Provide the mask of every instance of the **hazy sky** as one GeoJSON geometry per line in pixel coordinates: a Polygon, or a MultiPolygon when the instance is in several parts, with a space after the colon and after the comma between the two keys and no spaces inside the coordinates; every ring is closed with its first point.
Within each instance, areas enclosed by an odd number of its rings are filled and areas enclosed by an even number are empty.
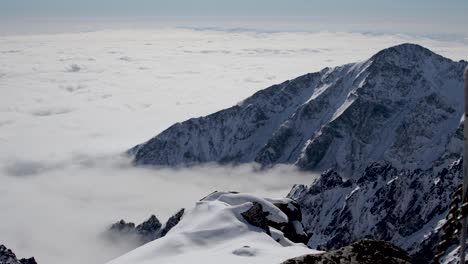
{"type": "Polygon", "coordinates": [[[261,22],[271,28],[288,23],[302,26],[288,26],[292,29],[304,30],[304,24],[327,25],[319,29],[342,30],[356,30],[386,32],[398,32],[409,31],[421,33],[439,33],[446,34],[459,33],[468,34],[465,24],[468,24],[468,0],[395,0],[389,1],[367,0],[223,0],[79,0],[0,0],[0,20],[7,20],[29,18],[53,19],[97,18],[101,19],[146,18],[179,17],[170,21],[176,22],[177,26],[196,24],[192,22],[208,18],[210,22],[203,25],[212,26],[222,26],[224,22],[229,21],[228,27],[256,27],[253,22],[261,22]],[[237,19],[241,16],[249,18],[250,23],[246,23],[247,19],[237,19]]]}
{"type": "Polygon", "coordinates": [[[288,16],[333,17],[372,18],[389,18],[408,19],[424,21],[438,20],[458,22],[467,21],[468,0],[394,0],[390,1],[368,0],[263,0],[167,0],[40,0],[0,0],[0,15],[5,16],[119,16],[123,15],[134,16],[142,15],[146,16],[155,15],[180,16],[190,15],[201,16],[238,16],[242,15],[253,16],[288,16]]]}

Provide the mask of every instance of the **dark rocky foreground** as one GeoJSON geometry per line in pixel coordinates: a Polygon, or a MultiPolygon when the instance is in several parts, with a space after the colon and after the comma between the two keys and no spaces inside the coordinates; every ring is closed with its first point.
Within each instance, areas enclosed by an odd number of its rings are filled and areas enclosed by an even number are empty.
{"type": "Polygon", "coordinates": [[[18,259],[14,252],[10,249],[3,245],[0,245],[0,264],[37,264],[37,263],[33,257],[26,259],[27,258],[18,259]]]}
{"type": "Polygon", "coordinates": [[[306,255],[284,261],[282,264],[412,264],[411,258],[405,251],[388,242],[371,240],[362,240],[336,250],[316,255],[306,255]]]}

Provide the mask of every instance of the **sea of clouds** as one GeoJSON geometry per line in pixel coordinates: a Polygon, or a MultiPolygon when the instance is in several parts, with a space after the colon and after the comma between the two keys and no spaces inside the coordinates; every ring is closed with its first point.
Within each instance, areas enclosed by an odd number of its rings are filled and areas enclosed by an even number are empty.
{"type": "Polygon", "coordinates": [[[63,263],[102,263],[123,253],[133,245],[116,245],[103,238],[102,233],[113,222],[123,218],[137,222],[142,221],[151,214],[156,214],[163,222],[179,208],[188,206],[214,190],[227,190],[247,192],[264,196],[284,196],[294,183],[311,183],[316,176],[312,173],[301,173],[286,165],[261,173],[253,164],[234,167],[204,166],[187,169],[154,169],[133,167],[130,160],[122,154],[129,148],[150,138],[174,123],[211,113],[235,104],[262,88],[323,68],[367,59],[381,49],[405,42],[418,43],[454,60],[466,59],[468,47],[464,41],[451,41],[403,35],[369,34],[337,32],[264,32],[255,31],[177,28],[109,30],[50,34],[0,35],[0,242],[15,250],[22,257],[35,256],[40,263],[58,264],[63,263]]]}

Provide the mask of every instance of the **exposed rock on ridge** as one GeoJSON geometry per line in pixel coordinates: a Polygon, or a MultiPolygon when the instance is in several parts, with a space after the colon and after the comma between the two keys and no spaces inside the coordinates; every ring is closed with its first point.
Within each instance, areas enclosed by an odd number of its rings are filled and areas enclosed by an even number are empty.
{"type": "Polygon", "coordinates": [[[411,259],[405,251],[387,242],[381,241],[363,240],[333,251],[327,252],[323,254],[306,255],[288,260],[281,264],[358,264],[412,264],[411,259]]]}
{"type": "Polygon", "coordinates": [[[0,264],[37,264],[36,260],[32,257],[27,259],[23,258],[22,259],[18,259],[11,249],[6,248],[6,246],[2,245],[0,245],[0,264]]]}
{"type": "Polygon", "coordinates": [[[165,236],[181,219],[184,213],[184,209],[181,209],[167,220],[166,224],[163,227],[162,225],[155,215],[151,215],[149,219],[143,222],[135,227],[135,224],[131,222],[127,222],[123,219],[111,225],[107,233],[111,240],[120,239],[127,239],[128,237],[136,239],[138,245],[142,245],[154,240],[165,236]]]}

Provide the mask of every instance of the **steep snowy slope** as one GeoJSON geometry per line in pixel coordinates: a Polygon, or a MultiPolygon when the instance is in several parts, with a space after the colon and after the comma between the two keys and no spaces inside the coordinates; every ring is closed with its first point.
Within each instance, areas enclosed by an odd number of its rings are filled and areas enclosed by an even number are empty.
{"type": "MultiPolygon", "coordinates": [[[[267,231],[248,221],[258,222],[266,218],[270,222],[285,223],[289,221],[288,216],[272,203],[277,202],[290,201],[289,199],[275,200],[260,199],[250,195],[220,192],[216,192],[196,203],[194,207],[185,212],[180,222],[164,237],[148,243],[109,263],[114,264],[185,263],[250,263],[280,263],[286,259],[306,254],[315,254],[320,252],[307,248],[304,244],[292,242],[284,236],[283,232],[269,226],[267,231]],[[248,213],[258,206],[262,209],[256,214],[248,213]]],[[[291,206],[288,202],[284,204],[291,206]]]]}
{"type": "Polygon", "coordinates": [[[444,154],[451,156],[458,148],[458,142],[449,145],[451,137],[457,130],[462,112],[462,74],[467,61],[455,62],[438,55],[420,46],[412,44],[401,44],[381,51],[366,61],[333,68],[326,68],[319,72],[305,75],[258,92],[237,105],[205,117],[195,118],[172,126],[147,142],[137,146],[129,151],[138,165],[161,165],[165,166],[188,165],[209,162],[229,163],[258,162],[264,165],[283,163],[295,164],[302,168],[312,170],[323,170],[332,167],[347,177],[357,177],[370,162],[385,160],[398,168],[428,168],[444,154]]]}

